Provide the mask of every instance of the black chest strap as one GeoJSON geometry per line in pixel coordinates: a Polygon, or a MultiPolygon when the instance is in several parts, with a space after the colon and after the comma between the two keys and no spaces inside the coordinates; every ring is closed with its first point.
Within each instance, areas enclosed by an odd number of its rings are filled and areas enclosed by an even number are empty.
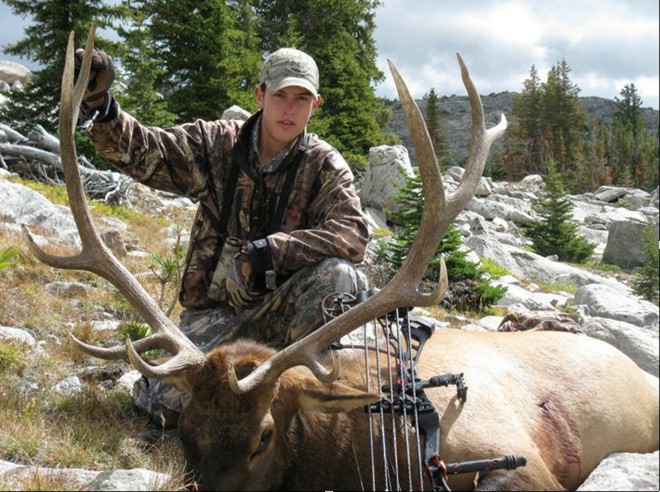
{"type": "Polygon", "coordinates": [[[301,139],[292,161],[287,169],[287,173],[281,194],[278,199],[276,211],[270,222],[270,226],[268,232],[270,234],[276,233],[280,230],[286,209],[288,205],[290,196],[300,163],[308,146],[309,138],[309,134],[305,133],[301,139]]]}
{"type": "MultiPolygon", "coordinates": [[[[285,211],[288,205],[290,196],[300,163],[308,146],[309,138],[309,134],[305,134],[301,140],[288,167],[286,176],[282,191],[278,199],[277,206],[274,216],[271,219],[268,234],[272,234],[279,231],[282,223],[285,211]]],[[[209,219],[224,241],[237,187],[238,175],[241,167],[237,160],[244,160],[244,157],[238,155],[238,152],[234,152],[229,175],[227,179],[222,205],[221,214],[219,218],[202,202],[202,205],[209,219]]]]}

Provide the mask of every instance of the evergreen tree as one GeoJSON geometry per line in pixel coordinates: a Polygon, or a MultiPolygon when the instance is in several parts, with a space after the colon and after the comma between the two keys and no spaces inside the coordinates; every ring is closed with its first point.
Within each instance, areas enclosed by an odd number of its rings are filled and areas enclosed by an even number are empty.
{"type": "Polygon", "coordinates": [[[130,4],[144,16],[144,26],[148,32],[143,41],[135,43],[139,47],[143,42],[156,56],[155,63],[143,70],[136,65],[132,66],[136,79],[146,79],[147,85],[150,77],[154,77],[154,89],[165,96],[168,111],[175,114],[178,123],[193,121],[198,118],[212,120],[219,118],[224,110],[235,103],[250,111],[256,109],[252,91],[258,81],[259,53],[254,50],[250,40],[254,39],[253,26],[247,23],[252,19],[239,16],[245,14],[245,2],[239,1],[207,0],[201,1],[183,0],[176,2],[164,0],[132,0],[130,4]],[[239,26],[239,20],[245,21],[239,26]]]}
{"type": "Polygon", "coordinates": [[[643,266],[636,269],[632,283],[634,292],[643,298],[658,305],[659,299],[660,269],[660,256],[658,248],[658,233],[657,224],[647,227],[644,238],[644,242],[645,246],[644,251],[647,262],[643,266]]]}
{"type": "Polygon", "coordinates": [[[123,4],[125,23],[118,27],[117,31],[124,41],[120,57],[125,79],[125,88],[114,91],[115,95],[121,102],[122,108],[146,125],[166,127],[172,126],[176,120],[176,115],[167,110],[167,103],[162,95],[156,89],[156,81],[165,76],[158,60],[158,53],[150,35],[149,26],[149,15],[142,9],[138,8],[134,0],[124,0],[123,4]]]}
{"type": "Polygon", "coordinates": [[[635,140],[641,133],[645,131],[645,126],[641,114],[642,101],[633,82],[625,85],[620,92],[621,99],[617,97],[614,98],[616,107],[615,113],[613,117],[614,121],[620,125],[628,128],[632,133],[635,140]]]}
{"type": "Polygon", "coordinates": [[[439,104],[438,100],[438,96],[434,88],[431,88],[429,92],[425,97],[426,101],[425,123],[431,139],[432,144],[434,148],[435,154],[439,158],[447,153],[445,138],[441,129],[439,104]]]}
{"type": "Polygon", "coordinates": [[[3,0],[11,8],[14,15],[32,18],[32,22],[25,30],[26,36],[16,43],[8,45],[4,50],[8,54],[15,55],[38,64],[41,68],[33,71],[31,83],[22,91],[12,91],[6,104],[0,107],[0,119],[20,131],[27,132],[38,124],[53,134],[57,128],[57,114],[60,96],[60,88],[69,33],[75,30],[77,43],[83,45],[93,21],[97,22],[98,26],[95,47],[111,52],[114,44],[98,34],[100,28],[111,27],[112,20],[118,18],[120,12],[117,8],[108,6],[101,0],[76,1],[62,0],[29,1],[25,0],[3,0]]]}
{"type": "Polygon", "coordinates": [[[560,174],[557,170],[555,162],[551,159],[547,163],[546,188],[537,199],[532,201],[533,209],[542,219],[529,225],[523,233],[531,239],[534,251],[543,256],[556,255],[560,261],[575,262],[580,263],[590,259],[595,249],[596,245],[587,241],[582,237],[578,235],[578,225],[571,222],[573,205],[566,195],[565,188],[560,174]]]}
{"type": "Polygon", "coordinates": [[[570,81],[569,74],[571,70],[566,62],[563,60],[549,70],[547,81],[543,86],[544,93],[543,98],[544,139],[548,144],[548,159],[554,160],[558,170],[572,189],[578,180],[576,178],[576,170],[580,169],[582,153],[582,136],[586,126],[586,114],[579,102],[579,95],[580,89],[570,81]]]}
{"type": "Polygon", "coordinates": [[[564,174],[568,186],[572,189],[583,185],[582,177],[586,175],[583,145],[584,135],[588,128],[586,114],[580,105],[578,96],[580,89],[568,78],[571,70],[566,62],[563,60],[551,68],[545,83],[541,83],[536,68],[532,66],[529,79],[525,81],[522,93],[514,96],[511,114],[511,127],[507,134],[505,144],[506,150],[504,166],[507,170],[509,179],[518,180],[529,174],[545,174],[547,161],[552,158],[558,167],[559,171],[564,174]]]}
{"type": "Polygon", "coordinates": [[[638,94],[635,85],[631,83],[624,86],[620,93],[621,99],[615,98],[616,109],[613,119],[612,169],[617,184],[651,190],[658,186],[658,140],[653,138],[646,129],[641,113],[642,100],[638,94]]]}
{"type": "Polygon", "coordinates": [[[373,37],[375,9],[381,2],[374,0],[255,0],[255,10],[259,19],[259,35],[262,41],[261,47],[264,52],[268,53],[285,46],[292,46],[309,53],[318,63],[320,74],[320,92],[323,97],[322,105],[310,123],[310,130],[320,134],[341,151],[353,166],[365,166],[369,149],[373,146],[392,142],[384,132],[388,119],[382,100],[375,95],[374,85],[384,79],[384,74],[376,65],[377,51],[373,37]]]}
{"type": "Polygon", "coordinates": [[[583,181],[584,185],[580,192],[587,192],[595,190],[605,183],[605,178],[607,170],[607,150],[609,141],[607,129],[605,125],[597,122],[593,117],[591,121],[590,134],[589,154],[585,166],[585,175],[583,181]]]}
{"type": "MultiPolygon", "coordinates": [[[[468,252],[463,246],[462,236],[459,229],[450,224],[441,242],[423,280],[427,282],[437,282],[439,275],[440,256],[444,258],[450,283],[448,291],[442,301],[442,306],[448,309],[456,309],[460,311],[484,311],[503,297],[507,289],[501,286],[493,286],[480,265],[469,260],[467,256],[468,252]]],[[[393,271],[399,270],[405,260],[414,240],[417,235],[423,210],[423,199],[421,178],[417,168],[414,168],[414,175],[406,177],[405,182],[394,197],[394,201],[402,206],[400,212],[389,211],[393,221],[402,225],[398,233],[394,235],[393,241],[381,241],[376,249],[376,257],[392,266],[393,271]]]]}
{"type": "Polygon", "coordinates": [[[522,93],[513,95],[510,126],[505,136],[505,168],[508,174],[508,179],[519,180],[529,174],[540,174],[542,170],[541,165],[544,161],[543,142],[544,127],[543,122],[543,87],[536,68],[533,64],[528,79],[524,80],[522,93]]]}

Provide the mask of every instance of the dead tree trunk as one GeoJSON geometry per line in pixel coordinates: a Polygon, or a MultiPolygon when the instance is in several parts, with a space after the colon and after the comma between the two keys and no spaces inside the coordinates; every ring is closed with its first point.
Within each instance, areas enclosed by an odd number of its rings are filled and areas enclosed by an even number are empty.
{"type": "MultiPolygon", "coordinates": [[[[60,154],[60,143],[58,138],[48,133],[42,126],[38,125],[25,137],[5,124],[0,123],[0,167],[9,171],[17,173],[23,177],[53,184],[62,184],[63,169],[60,154]]],[[[95,169],[84,156],[79,156],[78,161],[86,195],[92,199],[98,199],[110,204],[123,204],[127,199],[128,186],[130,178],[117,172],[109,171],[103,171],[95,169]]]]}

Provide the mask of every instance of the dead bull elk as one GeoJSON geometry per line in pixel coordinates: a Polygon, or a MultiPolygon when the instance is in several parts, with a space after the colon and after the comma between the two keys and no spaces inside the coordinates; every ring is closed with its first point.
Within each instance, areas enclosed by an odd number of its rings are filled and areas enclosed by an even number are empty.
{"type": "MultiPolygon", "coordinates": [[[[52,256],[39,249],[25,231],[29,246],[41,261],[58,268],[89,270],[111,281],[134,304],[156,333],[149,338],[114,348],[99,348],[75,341],[87,354],[105,359],[128,358],[143,375],[165,379],[190,395],[190,402],[180,416],[179,429],[187,463],[199,487],[215,490],[264,489],[303,490],[345,490],[397,488],[403,486],[390,481],[392,463],[406,459],[401,455],[403,432],[413,419],[383,419],[372,427],[364,407],[381,399],[375,377],[383,374],[387,355],[378,350],[346,350],[332,351],[330,361],[326,348],[346,334],[398,308],[436,304],[446,289],[446,273],[433,293],[419,292],[417,285],[446,229],[470,198],[481,175],[492,142],[504,132],[506,121],[486,131],[480,98],[460,57],[459,62],[473,112],[469,161],[462,182],[454,193],[445,197],[436,159],[421,114],[395,67],[390,64],[416,150],[423,181],[425,208],[418,236],[403,267],[386,287],[360,304],[337,316],[311,335],[278,352],[244,339],[204,354],[185,337],[99,239],[86,204],[79,177],[73,136],[79,107],[89,71],[94,28],[90,31],[79,81],[73,84],[73,32],[69,38],[60,112],[60,136],[70,204],[81,235],[82,252],[70,258],[52,256]],[[137,353],[155,348],[166,348],[174,356],[162,365],[149,365],[137,353]],[[370,455],[370,444],[381,435],[388,437],[381,457],[370,455]]],[[[658,449],[658,378],[645,373],[622,353],[606,343],[583,336],[557,332],[478,333],[447,329],[439,331],[426,342],[417,370],[421,379],[449,372],[463,373],[470,394],[465,402],[447,389],[429,388],[425,394],[439,417],[439,456],[445,464],[509,455],[525,456],[527,464],[514,469],[449,475],[447,488],[454,490],[574,490],[607,455],[616,452],[651,452],[658,449]]],[[[427,475],[420,475],[411,482],[412,488],[432,488],[427,475]]]]}

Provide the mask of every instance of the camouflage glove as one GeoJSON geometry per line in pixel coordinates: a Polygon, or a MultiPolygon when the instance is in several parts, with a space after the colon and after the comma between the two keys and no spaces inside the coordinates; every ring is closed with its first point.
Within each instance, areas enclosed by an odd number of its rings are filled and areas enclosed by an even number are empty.
{"type": "Polygon", "coordinates": [[[232,264],[229,269],[226,281],[226,290],[229,304],[236,309],[244,309],[249,307],[261,298],[261,295],[250,291],[249,288],[252,272],[249,255],[244,250],[235,256],[232,264]]]}
{"type": "MultiPolygon", "coordinates": [[[[115,69],[111,59],[104,51],[93,50],[91,65],[91,69],[87,89],[83,97],[83,102],[87,109],[92,110],[102,106],[106,101],[106,97],[115,78],[115,69]]],[[[84,51],[82,48],[75,50],[75,73],[77,79],[82,63],[84,51]]]]}

